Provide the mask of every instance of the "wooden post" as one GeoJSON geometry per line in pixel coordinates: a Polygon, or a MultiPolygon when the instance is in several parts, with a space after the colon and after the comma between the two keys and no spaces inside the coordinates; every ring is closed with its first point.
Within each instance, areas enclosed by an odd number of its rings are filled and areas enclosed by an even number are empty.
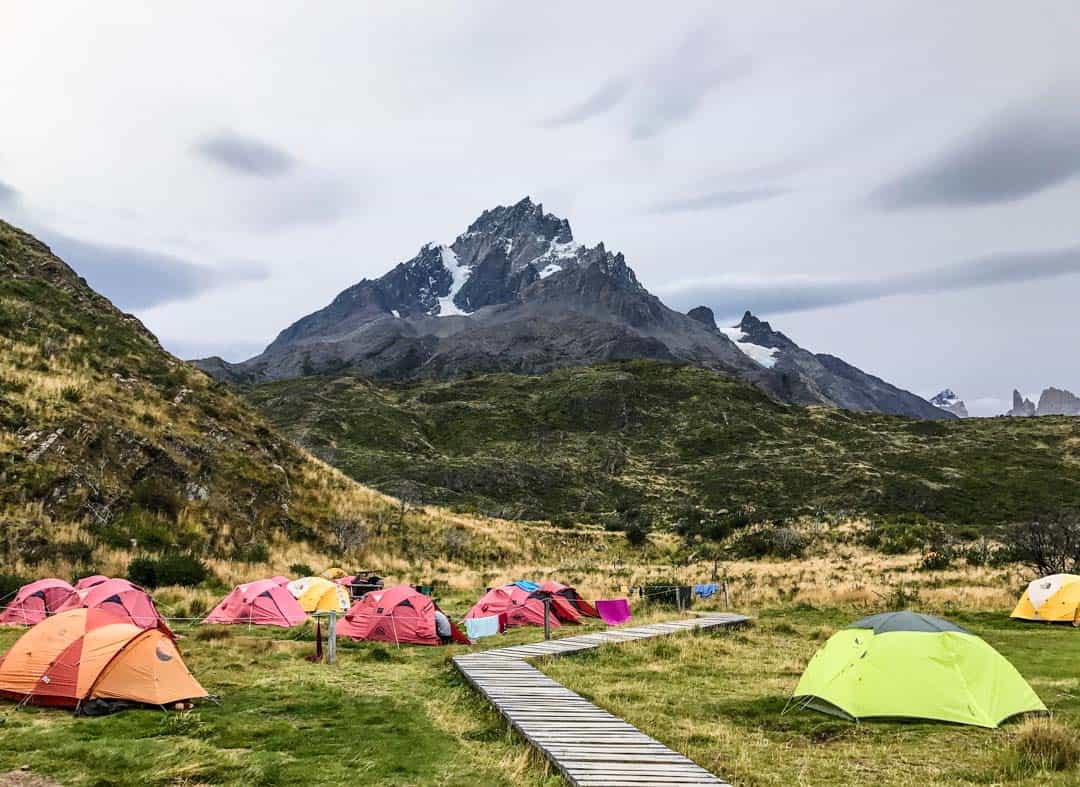
{"type": "Polygon", "coordinates": [[[550,640],[551,636],[550,618],[551,604],[551,598],[546,596],[543,600],[544,604],[544,636],[545,640],[550,640]]]}
{"type": "Polygon", "coordinates": [[[337,611],[331,610],[328,616],[326,663],[331,664],[336,664],[336,631],[337,611]]]}
{"type": "Polygon", "coordinates": [[[729,591],[727,578],[725,577],[721,585],[724,608],[728,609],[730,605],[729,596],[729,591]]]}
{"type": "Polygon", "coordinates": [[[681,586],[675,586],[674,590],[676,596],[677,608],[680,614],[683,612],[683,601],[681,591],[681,586]]]}

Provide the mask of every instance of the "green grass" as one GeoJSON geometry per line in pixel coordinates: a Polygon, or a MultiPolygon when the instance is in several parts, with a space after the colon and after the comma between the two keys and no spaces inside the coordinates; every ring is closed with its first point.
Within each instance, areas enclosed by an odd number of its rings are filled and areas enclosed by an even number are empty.
{"type": "Polygon", "coordinates": [[[885,518],[915,514],[948,523],[982,527],[1019,520],[1063,507],[1080,507],[1080,418],[985,419],[928,423],[895,417],[777,404],[753,387],[698,368],[653,362],[629,362],[556,371],[540,377],[493,373],[462,380],[379,384],[354,376],[304,378],[253,387],[243,394],[294,440],[358,480],[395,494],[405,489],[424,500],[511,517],[599,521],[611,511],[644,508],[660,523],[700,519],[710,522],[744,516],[760,520],[804,516],[868,514],[885,518]]]}
{"type": "MultiPolygon", "coordinates": [[[[754,626],[737,632],[679,637],[607,647],[588,655],[544,662],[542,668],[548,674],[737,785],[984,785],[989,784],[1072,785],[1080,782],[1077,769],[1056,773],[1019,771],[1011,746],[1019,725],[1012,721],[996,731],[928,722],[847,722],[809,710],[783,710],[807,661],[833,631],[866,613],[852,610],[784,609],[766,610],[754,626]]],[[[1080,631],[1067,627],[1032,626],[1008,620],[1004,613],[951,613],[949,617],[988,641],[1018,667],[1058,720],[1080,737],[1080,631]]]]}

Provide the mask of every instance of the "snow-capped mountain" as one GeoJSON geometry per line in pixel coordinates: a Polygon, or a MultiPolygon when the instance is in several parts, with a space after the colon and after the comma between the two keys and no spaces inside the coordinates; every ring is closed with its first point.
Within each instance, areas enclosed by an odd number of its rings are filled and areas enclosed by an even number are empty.
{"type": "Polygon", "coordinates": [[[561,367],[636,358],[687,362],[748,380],[783,402],[821,404],[929,418],[949,416],[920,399],[826,356],[812,356],[749,315],[738,328],[718,330],[710,310],[702,308],[685,315],[667,307],[641,285],[621,254],[608,251],[602,243],[590,248],[575,241],[568,221],[546,212],[527,197],[516,204],[488,209],[449,245],[431,243],[378,279],[363,280],[340,293],[329,305],[286,328],[259,356],[235,365],[214,357],[195,362],[217,378],[243,382],[259,382],[348,369],[380,378],[441,377],[492,371],[540,373],[561,367]]]}
{"type": "Polygon", "coordinates": [[[963,418],[970,417],[965,404],[951,389],[944,389],[928,401],[932,404],[944,410],[952,413],[958,417],[963,418]]]}

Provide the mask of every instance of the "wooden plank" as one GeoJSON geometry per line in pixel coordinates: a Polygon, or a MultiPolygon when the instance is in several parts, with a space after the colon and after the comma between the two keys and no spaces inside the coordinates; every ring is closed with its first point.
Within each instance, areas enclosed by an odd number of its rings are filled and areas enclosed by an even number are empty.
{"type": "Polygon", "coordinates": [[[570,783],[579,787],[653,787],[727,784],[681,754],[675,752],[623,720],[585,700],[527,663],[529,659],[556,657],[595,648],[701,629],[705,630],[741,624],[748,618],[727,613],[686,620],[616,629],[459,656],[453,661],[468,682],[489,700],[510,725],[541,751],[570,783]]]}

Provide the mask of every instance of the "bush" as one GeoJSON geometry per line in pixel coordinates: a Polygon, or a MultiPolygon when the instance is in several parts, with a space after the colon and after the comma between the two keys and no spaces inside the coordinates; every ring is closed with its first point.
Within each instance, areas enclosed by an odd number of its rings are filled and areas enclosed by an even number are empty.
{"type": "Polygon", "coordinates": [[[258,543],[253,543],[236,547],[233,551],[233,559],[240,562],[251,564],[268,563],[270,558],[270,552],[269,548],[266,544],[258,543]]]}
{"type": "Polygon", "coordinates": [[[314,576],[316,573],[312,567],[306,564],[300,563],[290,565],[289,570],[292,575],[298,577],[314,576]]]}
{"type": "Polygon", "coordinates": [[[1007,531],[1006,544],[1015,559],[1030,566],[1043,575],[1080,572],[1080,513],[1073,511],[1064,511],[1033,521],[1014,525],[1007,531]]]}
{"type": "Polygon", "coordinates": [[[157,477],[148,477],[140,481],[133,490],[133,500],[140,507],[148,511],[164,515],[174,520],[183,504],[173,482],[157,477]]]}
{"type": "Polygon", "coordinates": [[[71,403],[79,403],[83,397],[83,393],[81,389],[75,386],[66,386],[60,389],[60,396],[62,400],[71,403]]]}
{"type": "Polygon", "coordinates": [[[795,530],[789,527],[760,526],[749,529],[739,534],[728,547],[735,557],[748,558],[758,558],[770,556],[786,559],[799,557],[805,552],[806,544],[804,537],[795,530]]]}
{"type": "Polygon", "coordinates": [[[131,560],[128,567],[127,578],[133,583],[149,588],[172,585],[193,587],[206,580],[210,573],[207,565],[194,555],[174,553],[164,555],[157,559],[146,557],[138,557],[131,560]]]}
{"type": "Polygon", "coordinates": [[[641,520],[636,520],[627,524],[625,528],[625,535],[628,542],[631,546],[639,547],[643,545],[647,542],[649,533],[651,528],[648,522],[641,520]]]}
{"type": "Polygon", "coordinates": [[[23,577],[14,574],[0,573],[0,607],[7,604],[15,594],[23,585],[27,584],[27,580],[23,577]]]}
{"type": "Polygon", "coordinates": [[[1015,767],[1019,774],[1031,774],[1068,770],[1080,763],[1080,740],[1072,729],[1051,719],[1039,718],[1027,720],[1020,726],[1012,743],[1012,753],[1015,759],[1015,767]]]}

